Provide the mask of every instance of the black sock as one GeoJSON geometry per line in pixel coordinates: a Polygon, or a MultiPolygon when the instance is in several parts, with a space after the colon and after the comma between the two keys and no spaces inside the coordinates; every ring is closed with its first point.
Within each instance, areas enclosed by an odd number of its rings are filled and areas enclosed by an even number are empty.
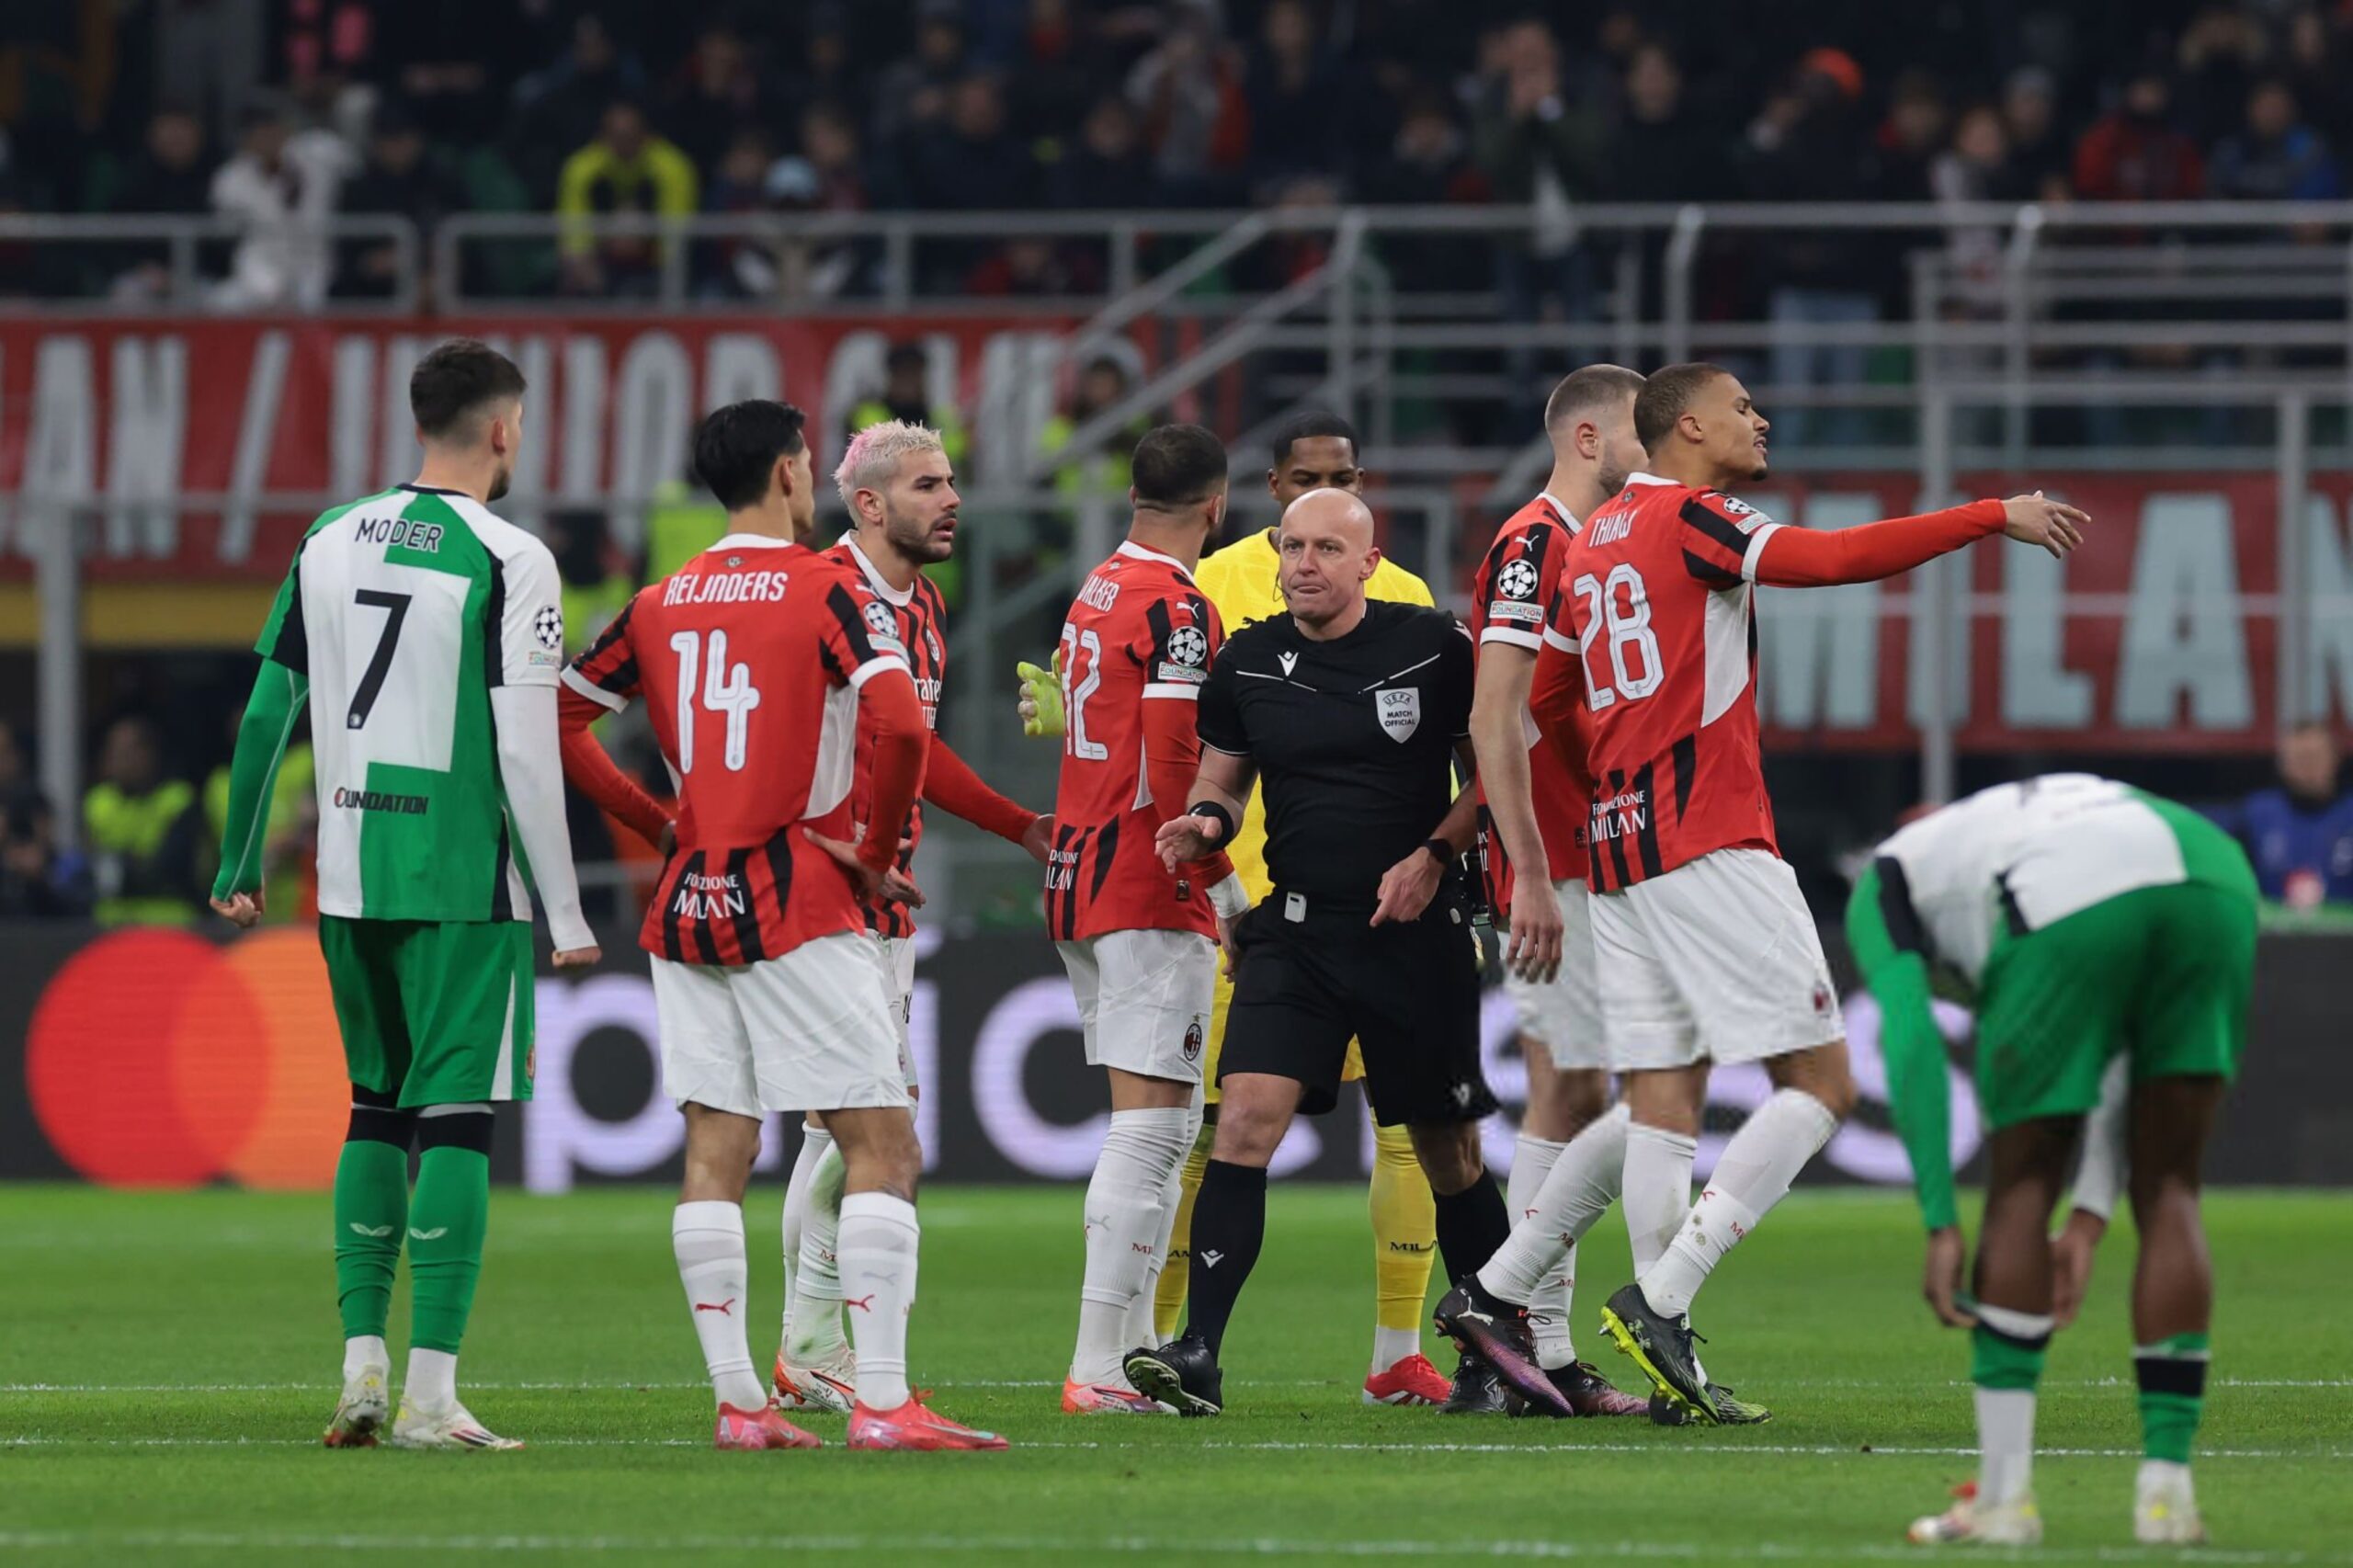
{"type": "Polygon", "coordinates": [[[1201,1335],[1215,1358],[1237,1298],[1259,1254],[1264,1234],[1267,1171],[1211,1159],[1207,1165],[1194,1204],[1189,1262],[1188,1331],[1201,1335]]]}
{"type": "Polygon", "coordinates": [[[1472,1186],[1453,1195],[1435,1195],[1437,1241],[1449,1281],[1460,1281],[1483,1266],[1510,1237],[1510,1221],[1503,1193],[1490,1172],[1483,1172],[1472,1186]]]}

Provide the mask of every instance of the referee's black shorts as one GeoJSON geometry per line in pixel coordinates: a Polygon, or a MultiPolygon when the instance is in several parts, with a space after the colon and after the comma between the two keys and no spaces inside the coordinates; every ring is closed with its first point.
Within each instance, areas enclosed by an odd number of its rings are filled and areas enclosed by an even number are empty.
{"type": "Polygon", "coordinates": [[[1366,1094],[1378,1125],[1437,1124],[1479,1120],[1498,1108],[1481,1071],[1480,989],[1469,916],[1460,886],[1450,877],[1418,921],[1370,926],[1372,904],[1342,907],[1291,896],[1279,888],[1239,920],[1235,934],[1240,954],[1220,1058],[1219,1076],[1265,1073],[1302,1084],[1302,1112],[1317,1116],[1334,1108],[1350,1039],[1360,1044],[1366,1094]]]}

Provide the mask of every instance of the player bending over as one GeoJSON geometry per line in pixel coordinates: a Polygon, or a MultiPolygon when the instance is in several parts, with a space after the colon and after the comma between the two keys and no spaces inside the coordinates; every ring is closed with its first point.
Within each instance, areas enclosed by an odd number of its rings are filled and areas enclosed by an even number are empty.
{"type": "Polygon", "coordinates": [[[902,824],[920,790],[928,735],[892,612],[851,571],[800,544],[813,522],[814,482],[800,410],[756,399],[714,411],[694,433],[696,472],[730,515],[731,532],[669,577],[642,590],[564,675],[565,763],[584,792],[624,821],[645,811],[638,792],[585,733],[592,721],[641,697],[679,789],[676,837],[640,937],[649,954],[662,1041],[664,1085],[687,1120],[686,1175],[673,1221],[674,1255],[718,1403],[714,1446],[744,1449],[817,1447],[818,1438],[786,1421],[751,1360],[745,1327],[747,1278],[742,1204],[766,1111],[815,1110],[846,1165],[837,1250],[858,1361],[847,1441],[852,1449],[1002,1449],[1005,1441],[928,1411],[906,1382],[905,1324],[915,1298],[919,1233],[914,1199],[921,1165],[900,1056],[890,971],[862,909],[881,896],[917,897],[893,869],[899,840],[888,827],[853,844],[850,801],[862,708],[870,732],[870,822],[902,824]]]}
{"type": "Polygon", "coordinates": [[[1928,1236],[1923,1291],[1940,1322],[1971,1329],[1981,1467],[1972,1495],[1910,1528],[1915,1541],[2035,1544],[2043,1533],[2031,1486],[2036,1391],[2053,1323],[2053,1248],[2046,1233],[2085,1116],[2095,1108],[2113,1058],[2129,1062],[2129,1188],[2140,1237],[2131,1310],[2144,1456],[2136,1483],[2134,1536],[2142,1543],[2203,1541],[2189,1468],[2207,1372],[2212,1283],[2198,1196],[2214,1114],[2243,1052],[2256,940],[2258,890],[2246,856],[2225,832],[2188,809],[2099,778],[2075,773],[1994,787],[1913,823],[1882,844],[1847,906],[1854,958],[1883,1014],[1881,1037],[1897,1127],[1911,1158],[1928,1236]],[[1941,980],[1975,1006],[1975,1085],[1990,1135],[1988,1187],[1971,1301],[1961,1291],[1965,1249],[1952,1187],[1947,1053],[1931,1013],[1931,983],[1941,980]]]}
{"type": "Polygon", "coordinates": [[[1813,920],[1778,847],[1761,768],[1755,696],[1754,585],[1817,585],[1881,579],[1998,532],[2063,553],[2078,540],[2082,513],[2033,494],[1823,533],[1776,525],[1723,492],[1765,476],[1768,425],[1737,379],[1713,365],[1687,363],[1651,375],[1635,401],[1635,423],[1650,468],[1586,521],[1563,566],[1564,631],[1578,650],[1590,730],[1586,753],[1594,785],[1588,885],[1608,1066],[1621,1074],[1631,1114],[1622,1189],[1638,1278],[1608,1299],[1603,1325],[1672,1403],[1701,1421],[1755,1420],[1764,1413],[1718,1397],[1694,1351],[1688,1308],[1712,1268],[1776,1205],[1850,1108],[1854,1095],[1836,997],[1813,920]],[[1688,1182],[1711,1062],[1761,1062],[1776,1090],[1733,1134],[1698,1204],[1688,1204],[1688,1182]]]}
{"type": "Polygon", "coordinates": [[[317,754],[319,932],[352,1087],[352,1113],[335,1182],[333,1244],[346,1345],[343,1393],[324,1438],[327,1447],[373,1446],[387,1415],[389,1303],[405,1236],[413,1284],[411,1353],[391,1441],[405,1448],[513,1449],[523,1445],[488,1431],[458,1399],[455,1365],[475,1292],[486,1221],[494,1102],[529,1098],[533,1037],[532,888],[544,899],[559,969],[593,965],[601,957],[580,911],[555,756],[563,630],[557,569],[545,545],[485,509],[505,493],[520,437],[524,377],[511,361],[479,342],[459,339],[432,349],[413,370],[409,399],[425,455],[416,481],[324,513],[308,530],[256,646],[265,659],[238,734],[214,909],[248,929],[263,914],[261,865],[275,775],[298,712],[307,701],[317,754]],[[407,1176],[412,1145],[421,1151],[414,1195],[407,1176]]]}

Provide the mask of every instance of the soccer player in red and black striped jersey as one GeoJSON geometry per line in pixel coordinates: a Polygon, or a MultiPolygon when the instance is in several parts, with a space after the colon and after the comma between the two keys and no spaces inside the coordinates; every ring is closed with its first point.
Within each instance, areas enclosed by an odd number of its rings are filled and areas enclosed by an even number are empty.
{"type": "Polygon", "coordinates": [[[1216,437],[1198,426],[1174,425],[1148,431],[1131,455],[1133,517],[1128,540],[1084,580],[1062,631],[1060,666],[1066,729],[1043,903],[1048,927],[1074,985],[1088,1063],[1108,1069],[1113,1114],[1085,1201],[1086,1248],[1076,1347],[1063,1392],[1066,1414],[1154,1415],[1163,1407],[1134,1391],[1121,1366],[1128,1347],[1154,1341],[1151,1261],[1165,1255],[1178,1198],[1181,1165],[1199,1124],[1199,1093],[1222,920],[1243,913],[1248,897],[1222,853],[1171,871],[1154,846],[1160,825],[1184,813],[1199,762],[1198,699],[1223,635],[1219,615],[1191,578],[1205,543],[1217,535],[1226,508],[1227,455],[1216,437]]]}
{"type": "Polygon", "coordinates": [[[855,832],[850,802],[858,726],[871,728],[870,816],[877,824],[903,823],[921,786],[928,738],[893,614],[847,568],[801,545],[813,518],[813,473],[799,410],[757,399],[715,411],[695,431],[696,471],[730,515],[731,533],[637,597],[563,676],[566,772],[593,800],[643,829],[648,804],[585,733],[590,722],[641,697],[679,790],[675,841],[640,938],[653,960],[665,1091],[680,1103],[687,1123],[686,1178],[674,1220],[674,1250],[719,1404],[716,1447],[745,1449],[815,1446],[816,1439],[784,1420],[750,1360],[743,1317],[747,1280],[741,1204],[767,1111],[816,1110],[846,1161],[838,1252],[847,1294],[866,1308],[854,1321],[858,1367],[847,1442],[854,1448],[1002,1448],[1004,1440],[937,1417],[912,1394],[905,1377],[905,1320],[915,1294],[918,1233],[914,1198],[920,1165],[882,951],[867,929],[864,907],[886,892],[913,896],[897,879],[895,831],[855,832]]]}
{"type": "Polygon", "coordinates": [[[1813,920],[1779,849],[1762,773],[1756,700],[1755,585],[1814,586],[1883,579],[1997,533],[2063,554],[2079,541],[2082,513],[2036,494],[1820,533],[1776,525],[1725,492],[1766,475],[1768,426],[1738,379],[1712,364],[1680,364],[1652,374],[1634,402],[1647,469],[1586,520],[1563,565],[1562,619],[1576,652],[1589,727],[1591,914],[1608,1065],[1621,1074],[1631,1114],[1623,1189],[1630,1216],[1679,1208],[1685,1198],[1710,1063],[1761,1062],[1776,1088],[1727,1144],[1702,1195],[1668,1238],[1635,1231],[1637,1281],[1610,1297],[1603,1324],[1677,1409],[1706,1421],[1755,1419],[1761,1414],[1711,1388],[1693,1352],[1688,1308],[1714,1265],[1771,1210],[1851,1107],[1854,1095],[1837,1005],[1813,920]]]}
{"type": "MultiPolygon", "coordinates": [[[[892,832],[901,845],[897,869],[908,874],[922,835],[926,802],[1026,848],[1042,862],[1053,823],[994,791],[937,733],[937,716],[946,669],[945,606],[924,568],[951,556],[961,506],[953,470],[939,434],[918,424],[886,419],[854,433],[834,476],[853,528],[825,554],[854,573],[892,613],[916,687],[930,743],[922,799],[894,831],[875,821],[871,810],[873,734],[860,725],[851,800],[852,817],[870,835],[892,832]]],[[[788,1186],[780,1236],[787,1289],[782,1336],[772,1380],[787,1408],[848,1409],[856,1368],[843,1328],[844,1309],[835,1247],[843,1165],[828,1133],[811,1117],[788,1186]]],[[[909,1037],[915,963],[914,905],[885,895],[866,904],[867,926],[881,944],[892,976],[904,1074],[911,1096],[919,1092],[909,1037]]]]}
{"type": "Polygon", "coordinates": [[[1633,429],[1633,403],[1643,379],[1634,371],[1605,363],[1574,370],[1552,390],[1544,415],[1554,462],[1543,491],[1503,523],[1474,578],[1471,618],[1479,653],[1472,732],[1479,760],[1490,906],[1507,931],[1505,983],[1518,1011],[1520,1050],[1528,1073],[1528,1103],[1506,1189],[1513,1237],[1479,1272],[1477,1287],[1461,1287],[1466,1301],[1484,1290],[1489,1311],[1524,1310],[1537,1362],[1577,1415],[1643,1415],[1646,1403],[1618,1391],[1575,1354],[1570,1325],[1575,1240],[1618,1196],[1628,1115],[1609,1108],[1608,1074],[1604,1064],[1586,882],[1586,832],[1591,789],[1583,760],[1541,743],[1529,722],[1529,699],[1548,608],[1558,594],[1562,564],[1583,517],[1612,498],[1643,457],[1633,429]]]}

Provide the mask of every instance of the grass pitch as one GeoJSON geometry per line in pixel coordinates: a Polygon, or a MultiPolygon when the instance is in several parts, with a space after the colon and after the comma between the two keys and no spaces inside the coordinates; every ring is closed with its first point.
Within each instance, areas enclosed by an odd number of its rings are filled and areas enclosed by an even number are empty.
{"type": "MultiPolygon", "coordinates": [[[[531,1442],[519,1455],[323,1451],[339,1362],[325,1197],[0,1187],[0,1559],[64,1562],[292,1562],[355,1550],[438,1559],[554,1562],[850,1561],[902,1562],[1586,1558],[1804,1564],[1907,1560],[1902,1527],[1973,1470],[1965,1338],[1940,1331],[1916,1299],[1917,1223],[1903,1195],[1800,1195],[1732,1259],[1700,1302],[1711,1372],[1778,1412],[1762,1429],[1668,1431],[1642,1423],[1478,1420],[1361,1405],[1372,1274],[1361,1189],[1277,1187],[1267,1250],[1227,1342],[1229,1414],[1214,1421],[1066,1419],[1056,1406],[1074,1321],[1082,1244],[1076,1190],[939,1188],[926,1195],[922,1292],[911,1335],[914,1373],[949,1414],[1007,1433],[1005,1455],[876,1456],[839,1449],[839,1417],[816,1419],[826,1450],[756,1456],[710,1452],[710,1403],[667,1249],[669,1194],[643,1188],[494,1200],[489,1254],[460,1375],[471,1406],[494,1428],[531,1442]]],[[[2023,1558],[2061,1562],[2353,1563],[2353,1205],[2334,1195],[2221,1195],[2209,1203],[2221,1302],[2199,1484],[2216,1547],[2191,1553],[2131,1546],[2128,1509],[2138,1444],[2124,1312],[2130,1225],[2110,1235],[2085,1319],[2055,1345],[2043,1393],[2038,1483],[2051,1544],[2023,1558]]],[[[1582,1348],[1623,1384],[1631,1373],[1595,1327],[1601,1301],[1628,1273],[1621,1227],[1609,1219],[1585,1253],[1575,1323],[1582,1348]]],[[[770,1185],[752,1202],[754,1355],[773,1354],[777,1276],[760,1244],[774,1233],[781,1195],[770,1185]]],[[[395,1302],[396,1371],[405,1310],[395,1302]]]]}

